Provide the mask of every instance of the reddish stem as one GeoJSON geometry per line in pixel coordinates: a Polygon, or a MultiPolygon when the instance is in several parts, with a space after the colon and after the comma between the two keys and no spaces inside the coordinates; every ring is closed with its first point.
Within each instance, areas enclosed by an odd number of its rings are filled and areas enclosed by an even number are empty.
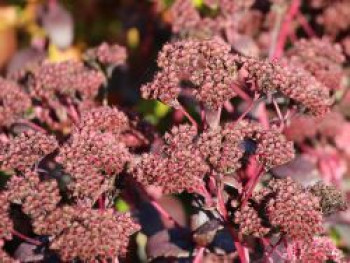
{"type": "Polygon", "coordinates": [[[257,114],[259,121],[265,129],[269,129],[270,123],[269,125],[269,120],[267,111],[265,102],[262,102],[257,108],[257,114]]]}
{"type": "Polygon", "coordinates": [[[238,119],[234,121],[234,125],[241,121],[242,119],[246,117],[247,114],[252,110],[255,105],[255,102],[259,99],[259,95],[257,94],[255,94],[255,96],[253,100],[251,101],[246,110],[242,113],[238,119]]]}
{"type": "Polygon", "coordinates": [[[178,109],[185,115],[192,125],[196,127],[198,130],[198,125],[194,118],[191,116],[181,104],[179,104],[178,109]]]}
{"type": "Polygon", "coordinates": [[[174,223],[175,226],[180,227],[182,226],[169,214],[169,213],[154,200],[152,200],[151,203],[153,206],[160,214],[162,216],[168,220],[174,223]]]}
{"type": "Polygon", "coordinates": [[[43,128],[36,124],[27,120],[22,120],[16,123],[19,124],[25,125],[38,132],[47,133],[47,131],[43,128]]]}
{"type": "Polygon", "coordinates": [[[259,165],[256,170],[256,171],[253,175],[249,180],[249,184],[248,182],[247,189],[248,189],[245,193],[244,198],[242,202],[242,207],[245,206],[249,199],[251,197],[255,187],[258,182],[261,175],[264,170],[262,165],[259,165]]]}
{"type": "Polygon", "coordinates": [[[103,195],[100,195],[98,199],[99,210],[100,209],[102,212],[105,208],[104,199],[103,195]]]}
{"type": "Polygon", "coordinates": [[[301,25],[308,36],[310,38],[312,38],[316,36],[316,34],[314,30],[312,28],[303,14],[298,10],[296,17],[300,25],[301,25]]]}
{"type": "Polygon", "coordinates": [[[224,103],[224,107],[227,112],[233,114],[234,112],[234,108],[233,104],[229,101],[227,101],[224,103]]]}
{"type": "Polygon", "coordinates": [[[233,226],[228,226],[229,230],[230,231],[232,236],[234,240],[235,247],[239,257],[241,263],[248,263],[245,251],[245,249],[239,240],[238,236],[237,235],[232,227],[233,226]]]}
{"type": "Polygon", "coordinates": [[[225,204],[224,199],[222,193],[222,186],[218,187],[217,186],[217,191],[218,207],[218,211],[220,211],[220,213],[223,217],[225,221],[226,220],[228,219],[228,214],[225,204]]]}
{"type": "Polygon", "coordinates": [[[232,88],[235,92],[240,97],[245,101],[249,103],[251,103],[252,102],[252,98],[246,93],[235,83],[233,83],[231,87],[232,87],[232,88]]]}
{"type": "Polygon", "coordinates": [[[12,229],[11,233],[15,236],[34,245],[39,246],[43,244],[41,242],[26,236],[26,235],[23,234],[13,229],[12,229]]]}
{"type": "Polygon", "coordinates": [[[273,58],[279,59],[283,54],[283,52],[289,33],[291,24],[293,20],[297,14],[301,3],[301,0],[292,0],[290,7],[286,15],[281,27],[277,41],[276,48],[274,53],[273,58]]]}
{"type": "Polygon", "coordinates": [[[203,259],[204,249],[205,249],[204,247],[200,247],[198,252],[195,257],[193,261],[193,263],[201,263],[203,259]]]}

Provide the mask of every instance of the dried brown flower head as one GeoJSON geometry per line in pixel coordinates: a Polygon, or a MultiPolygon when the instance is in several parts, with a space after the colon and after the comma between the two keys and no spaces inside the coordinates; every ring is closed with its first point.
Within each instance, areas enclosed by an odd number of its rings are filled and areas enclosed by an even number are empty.
{"type": "Polygon", "coordinates": [[[343,211],[347,209],[347,204],[341,192],[333,186],[326,185],[321,182],[319,182],[314,185],[310,187],[309,186],[309,191],[320,199],[320,205],[322,209],[323,214],[326,215],[330,215],[335,213],[339,211],[343,211]]]}

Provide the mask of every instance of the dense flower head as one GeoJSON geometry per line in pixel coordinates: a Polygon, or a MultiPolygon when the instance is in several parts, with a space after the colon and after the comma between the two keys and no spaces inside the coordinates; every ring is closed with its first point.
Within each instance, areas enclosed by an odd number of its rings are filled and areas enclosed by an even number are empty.
{"type": "Polygon", "coordinates": [[[308,40],[302,39],[296,43],[287,53],[287,57],[289,58],[290,62],[294,64],[303,68],[312,74],[317,80],[325,85],[331,89],[336,89],[341,86],[344,75],[342,68],[342,64],[345,60],[344,56],[341,49],[340,45],[336,45],[332,44],[329,40],[323,39],[314,39],[308,40]]]}
{"type": "Polygon", "coordinates": [[[324,183],[320,182],[319,182],[314,185],[310,187],[309,186],[309,191],[320,199],[320,205],[322,209],[323,214],[326,215],[330,215],[335,213],[339,211],[342,211],[347,209],[347,204],[341,192],[333,186],[329,185],[325,185],[324,183]]]}
{"type": "Polygon", "coordinates": [[[14,82],[4,79],[0,76],[0,126],[7,127],[11,125],[15,122],[24,117],[25,114],[31,106],[31,100],[27,93],[26,93],[14,82]]]}
{"type": "Polygon", "coordinates": [[[57,182],[54,180],[40,181],[38,174],[30,171],[26,171],[24,177],[13,176],[7,185],[7,189],[9,197],[9,201],[22,205],[22,210],[24,213],[32,218],[38,217],[54,210],[59,202],[60,202],[61,198],[57,182]]]}
{"type": "Polygon", "coordinates": [[[328,237],[319,236],[321,237],[314,237],[311,242],[295,242],[290,245],[293,251],[292,255],[293,257],[291,262],[309,263],[329,262],[328,261],[339,263],[344,262],[343,254],[336,246],[332,240],[328,237]]]}
{"type": "Polygon", "coordinates": [[[172,30],[176,35],[178,37],[182,38],[205,39],[216,36],[229,38],[229,33],[224,32],[229,29],[234,35],[238,29],[240,23],[244,18],[241,14],[243,13],[247,15],[251,6],[253,5],[254,1],[242,1],[220,0],[206,0],[202,2],[204,6],[210,9],[211,12],[215,13],[215,17],[208,14],[202,14],[192,1],[188,0],[175,0],[170,9],[170,13],[172,21],[172,30]]]}
{"type": "Polygon", "coordinates": [[[180,33],[184,34],[188,33],[192,30],[198,26],[198,24],[201,20],[201,18],[199,14],[190,0],[176,0],[172,6],[170,10],[170,12],[173,18],[172,29],[174,33],[180,33]]]}
{"type": "Polygon", "coordinates": [[[67,61],[65,62],[55,63],[45,62],[39,67],[33,70],[29,83],[29,88],[33,96],[44,99],[54,99],[58,95],[65,95],[72,98],[76,98],[77,94],[85,99],[93,99],[98,93],[99,88],[104,82],[104,76],[100,72],[86,68],[82,62],[67,61]]]}
{"type": "Polygon", "coordinates": [[[160,186],[165,194],[180,193],[184,191],[195,192],[203,185],[203,178],[209,169],[208,167],[201,157],[199,151],[194,151],[183,149],[173,151],[170,156],[162,156],[158,154],[146,154],[142,155],[140,160],[135,161],[131,166],[131,172],[134,176],[136,180],[145,186],[160,186]]]}
{"type": "Polygon", "coordinates": [[[217,109],[226,101],[230,99],[236,95],[231,86],[236,77],[236,69],[229,52],[231,47],[218,38],[202,41],[192,40],[180,41],[173,43],[166,44],[160,53],[158,59],[158,66],[162,69],[156,76],[154,81],[142,87],[142,91],[143,97],[148,98],[160,99],[164,102],[174,106],[177,104],[177,98],[181,91],[181,85],[187,85],[192,92],[192,94],[198,101],[203,103],[209,108],[217,109]]]}
{"type": "Polygon", "coordinates": [[[196,127],[189,125],[185,124],[185,125],[174,126],[169,133],[168,131],[164,136],[164,141],[166,145],[166,146],[169,150],[170,151],[177,148],[181,147],[185,149],[189,149],[191,147],[198,134],[196,127]]]}
{"type": "Polygon", "coordinates": [[[104,106],[103,107],[99,107],[83,112],[79,121],[79,122],[74,129],[75,131],[84,130],[92,130],[99,131],[102,133],[107,132],[117,136],[124,131],[129,128],[129,121],[127,116],[121,111],[115,108],[104,106]]]}
{"type": "Polygon", "coordinates": [[[59,146],[56,140],[53,136],[49,136],[42,133],[31,131],[21,133],[19,136],[18,136],[10,140],[6,143],[1,143],[0,152],[0,165],[1,169],[8,170],[13,169],[23,171],[32,166],[42,158],[51,153],[59,146]]]}
{"type": "Polygon", "coordinates": [[[126,50],[125,48],[121,46],[116,44],[112,45],[107,44],[109,43],[104,42],[97,47],[87,50],[86,55],[87,59],[90,60],[95,60],[104,65],[119,66],[125,63],[127,56],[126,50]]]}
{"type": "Polygon", "coordinates": [[[93,201],[100,194],[110,188],[110,185],[113,181],[113,177],[118,174],[124,169],[126,162],[130,160],[130,153],[124,144],[119,142],[111,133],[102,133],[98,131],[83,130],[73,134],[68,143],[61,148],[57,161],[61,163],[65,171],[70,175],[73,180],[68,186],[74,196],[81,198],[82,197],[90,197],[93,201]]]}
{"type": "Polygon", "coordinates": [[[200,150],[196,147],[195,142],[197,131],[195,128],[188,125],[181,125],[178,127],[174,127],[170,133],[165,134],[164,139],[165,144],[161,147],[160,152],[147,154],[143,154],[140,159],[136,159],[131,163],[130,172],[133,174],[137,181],[146,186],[151,185],[161,187],[165,193],[178,193],[183,191],[194,192],[196,188],[204,184],[202,180],[209,170],[208,166],[202,157],[200,150]]]}
{"type": "Polygon", "coordinates": [[[340,1],[332,1],[326,5],[326,8],[324,8],[322,13],[317,17],[317,22],[324,27],[325,31],[331,36],[334,37],[338,34],[345,31],[349,28],[350,20],[350,15],[349,17],[350,11],[349,2],[346,0],[342,0],[340,1]]]}
{"type": "Polygon", "coordinates": [[[322,115],[329,110],[329,107],[332,103],[329,92],[326,86],[317,81],[309,72],[299,67],[284,63],[279,63],[275,61],[266,61],[250,57],[236,56],[235,60],[242,70],[246,71],[247,75],[246,79],[255,83],[258,90],[267,93],[274,93],[278,91],[287,97],[306,107],[310,112],[316,115],[322,115]]]}
{"type": "Polygon", "coordinates": [[[83,130],[97,131],[103,133],[110,133],[120,142],[124,143],[128,148],[136,148],[149,145],[152,141],[155,135],[154,129],[148,123],[143,121],[135,114],[130,114],[128,115],[122,111],[114,107],[102,106],[84,111],[82,113],[78,124],[74,127],[73,132],[79,132],[83,130]]]}
{"type": "Polygon", "coordinates": [[[50,246],[51,249],[56,250],[64,261],[79,259],[85,261],[90,261],[98,259],[113,259],[119,256],[125,256],[129,242],[129,236],[136,232],[139,228],[138,225],[133,222],[129,214],[121,214],[117,215],[114,211],[109,209],[101,211],[80,207],[75,207],[74,209],[66,212],[72,213],[72,215],[65,218],[70,221],[64,231],[54,238],[50,246]]]}
{"type": "MultiPolygon", "coordinates": [[[[287,140],[281,133],[278,128],[273,126],[269,129],[265,129],[258,123],[246,121],[241,121],[238,123],[228,123],[225,128],[228,134],[234,134],[235,138],[237,135],[235,134],[240,134],[241,138],[251,140],[256,143],[256,149],[254,153],[257,155],[259,162],[265,165],[267,169],[284,164],[290,161],[294,158],[294,150],[293,143],[287,140]]],[[[240,143],[244,143],[242,140],[240,143]]]]}
{"type": "Polygon", "coordinates": [[[65,206],[58,207],[54,210],[49,213],[40,215],[33,220],[33,229],[36,234],[41,235],[49,235],[56,236],[60,235],[63,231],[71,226],[71,222],[74,220],[75,212],[75,207],[73,206],[63,205],[65,206]]]}
{"type": "Polygon", "coordinates": [[[262,224],[262,220],[257,211],[249,204],[247,204],[239,209],[234,215],[234,223],[239,225],[239,232],[244,235],[250,235],[256,237],[262,237],[269,233],[270,229],[262,224]]]}
{"type": "Polygon", "coordinates": [[[285,233],[286,236],[293,240],[311,240],[313,236],[319,234],[323,231],[322,224],[322,214],[319,202],[319,198],[313,195],[304,189],[290,178],[287,179],[273,180],[269,183],[269,187],[270,187],[275,196],[268,201],[266,209],[267,214],[270,224],[274,227],[279,227],[282,233],[285,233]]]}
{"type": "Polygon", "coordinates": [[[205,131],[201,134],[197,144],[200,151],[204,159],[216,170],[222,173],[227,174],[233,173],[241,167],[240,161],[244,154],[244,149],[241,144],[242,144],[244,138],[242,134],[238,131],[234,129],[225,129],[219,128],[205,131]]]}
{"type": "Polygon", "coordinates": [[[0,242],[4,239],[11,239],[12,237],[13,222],[12,221],[9,213],[10,205],[8,201],[8,194],[5,192],[0,192],[0,204],[1,202],[0,211],[0,242]]]}

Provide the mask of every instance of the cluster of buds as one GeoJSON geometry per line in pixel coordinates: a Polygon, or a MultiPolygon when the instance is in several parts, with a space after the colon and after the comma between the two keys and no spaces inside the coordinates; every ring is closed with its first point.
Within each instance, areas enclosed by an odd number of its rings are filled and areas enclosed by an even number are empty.
{"type": "Polygon", "coordinates": [[[194,97],[208,108],[217,109],[222,106],[224,102],[236,96],[234,90],[230,87],[237,78],[236,69],[233,59],[229,53],[231,47],[219,39],[214,39],[202,41],[190,40],[171,43],[164,46],[158,57],[158,65],[162,70],[157,74],[152,82],[142,87],[142,94],[144,98],[148,98],[159,99],[166,103],[176,107],[179,105],[178,98],[183,90],[189,89],[194,97]]]}
{"type": "Polygon", "coordinates": [[[319,183],[309,188],[305,188],[288,177],[285,179],[274,179],[270,181],[267,187],[255,192],[247,204],[242,204],[234,214],[234,223],[238,225],[239,232],[242,234],[260,237],[269,235],[273,229],[277,229],[286,237],[294,242],[310,242],[318,235],[323,233],[322,221],[323,217],[345,209],[346,205],[343,198],[337,190],[319,183]],[[336,197],[338,200],[331,201],[332,197],[336,197]]]}
{"type": "Polygon", "coordinates": [[[253,87],[261,92],[269,94],[277,92],[280,92],[287,97],[306,107],[310,112],[316,115],[322,115],[329,110],[329,107],[332,103],[328,88],[318,81],[307,71],[302,68],[289,65],[284,65],[275,61],[269,61],[248,57],[236,56],[235,60],[239,66],[243,77],[247,81],[253,83],[253,87]]]}
{"type": "Polygon", "coordinates": [[[58,144],[56,140],[53,136],[49,136],[42,133],[37,132],[31,131],[21,133],[20,135],[7,142],[3,143],[1,141],[0,154],[0,166],[2,170],[9,170],[13,169],[17,170],[22,171],[29,169],[43,158],[49,154],[53,152],[58,148],[58,144]]]}
{"type": "Polygon", "coordinates": [[[109,66],[113,66],[113,67],[122,65],[126,62],[127,56],[126,50],[125,48],[121,46],[116,44],[114,45],[110,45],[106,43],[103,43],[97,47],[87,50],[85,54],[87,62],[88,61],[96,61],[101,64],[104,65],[109,66]]]}
{"type": "Polygon", "coordinates": [[[250,236],[257,237],[257,238],[265,236],[270,232],[269,228],[263,225],[262,220],[259,216],[257,210],[256,210],[249,205],[245,205],[245,206],[235,213],[234,223],[239,225],[239,233],[250,236]]]}
{"type": "Polygon", "coordinates": [[[344,260],[343,253],[339,250],[331,239],[327,237],[319,236],[321,237],[315,237],[309,242],[294,242],[288,246],[293,251],[291,260],[292,262],[311,263],[325,262],[329,261],[336,262],[345,262],[344,260]]]}
{"type": "MultiPolygon", "coordinates": [[[[73,260],[78,258],[87,261],[99,259],[107,260],[116,258],[118,256],[124,257],[126,255],[129,242],[129,236],[136,232],[139,228],[132,220],[129,214],[117,214],[111,209],[101,211],[80,207],[74,207],[74,209],[67,209],[59,210],[64,213],[55,213],[50,219],[58,222],[62,230],[51,243],[50,248],[58,251],[62,259],[66,261],[73,260]]],[[[45,222],[46,230],[52,230],[57,231],[51,227],[45,222]]]]}
{"type": "MultiPolygon", "coordinates": [[[[1,204],[0,211],[0,242],[5,239],[11,239],[12,237],[13,222],[10,218],[9,213],[10,204],[8,201],[8,194],[4,192],[0,192],[0,199],[2,206],[1,204]]],[[[1,250],[0,248],[0,252],[1,254],[1,250]]]]}
{"type": "Polygon", "coordinates": [[[31,72],[31,76],[28,82],[29,90],[35,98],[39,98],[50,101],[63,95],[67,96],[73,100],[76,100],[77,95],[82,97],[84,99],[93,99],[97,94],[99,89],[104,82],[104,76],[100,72],[86,68],[82,62],[66,61],[68,62],[52,63],[47,62],[36,68],[31,72]]]}
{"type": "Polygon", "coordinates": [[[61,198],[57,182],[54,180],[41,181],[37,173],[29,171],[26,171],[23,177],[13,176],[7,184],[7,192],[9,196],[9,200],[10,202],[22,205],[22,211],[27,215],[33,219],[46,214],[56,209],[57,204],[60,202],[61,198]]]}
{"type": "Polygon", "coordinates": [[[339,44],[335,45],[328,40],[324,39],[321,40],[317,39],[305,40],[307,39],[302,39],[295,44],[286,54],[289,60],[289,62],[303,68],[309,72],[320,82],[330,89],[340,89],[342,84],[343,86],[344,74],[342,67],[342,63],[344,63],[345,59],[339,44]]]}
{"type": "Polygon", "coordinates": [[[193,192],[193,185],[203,185],[203,179],[206,175],[213,174],[234,174],[238,169],[242,167],[242,159],[245,154],[255,154],[260,162],[268,169],[286,163],[293,159],[294,155],[293,145],[285,139],[283,135],[276,130],[265,130],[259,124],[251,122],[242,121],[237,124],[230,123],[216,130],[206,130],[199,134],[195,127],[187,125],[182,125],[178,127],[174,127],[171,132],[164,136],[164,144],[159,152],[145,154],[133,162],[130,170],[138,181],[147,186],[152,185],[160,187],[167,193],[174,193],[181,192],[185,190],[193,192]],[[245,148],[245,140],[250,140],[256,143],[256,149],[252,152],[245,148]]]}
{"type": "Polygon", "coordinates": [[[16,83],[9,80],[4,79],[0,77],[0,127],[8,127],[17,121],[24,117],[25,113],[29,110],[32,104],[29,95],[22,90],[16,83]]]}
{"type": "Polygon", "coordinates": [[[251,89],[262,93],[271,94],[279,91],[287,97],[299,103],[304,106],[315,115],[321,115],[327,112],[332,102],[328,88],[318,81],[307,71],[299,67],[285,66],[275,61],[271,62],[254,58],[231,54],[229,46],[219,39],[215,38],[203,41],[191,40],[181,41],[165,45],[158,58],[158,65],[162,70],[158,72],[153,81],[142,87],[142,94],[144,98],[158,99],[174,107],[179,107],[178,97],[188,89],[195,98],[207,108],[216,110],[222,107],[224,103],[237,96],[232,85],[239,81],[250,83],[251,89]]]}
{"type": "Polygon", "coordinates": [[[68,173],[72,180],[68,187],[74,197],[83,198],[89,197],[93,202],[102,193],[110,189],[113,184],[115,176],[122,172],[125,166],[126,162],[130,161],[131,157],[127,147],[123,143],[119,141],[119,135],[127,126],[127,120],[126,116],[116,110],[107,108],[103,108],[84,115],[81,123],[76,126],[68,142],[60,150],[57,161],[63,165],[64,170],[68,173]],[[113,118],[106,118],[107,123],[99,123],[101,114],[106,117],[110,116],[113,118]],[[120,127],[113,125],[120,124],[120,127]]]}

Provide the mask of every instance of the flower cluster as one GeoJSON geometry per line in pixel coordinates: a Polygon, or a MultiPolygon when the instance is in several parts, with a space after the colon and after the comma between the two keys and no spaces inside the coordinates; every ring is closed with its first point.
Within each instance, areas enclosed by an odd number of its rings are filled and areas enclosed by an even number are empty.
{"type": "Polygon", "coordinates": [[[339,250],[331,239],[327,237],[314,237],[311,242],[295,242],[290,245],[293,252],[292,257],[293,255],[292,262],[311,263],[325,262],[329,261],[336,262],[343,262],[343,253],[339,250]]]}
{"type": "Polygon", "coordinates": [[[323,231],[322,222],[322,214],[319,199],[306,190],[289,178],[282,180],[274,180],[269,183],[269,187],[275,197],[267,202],[266,211],[269,221],[273,227],[279,227],[282,233],[284,233],[293,240],[311,240],[315,235],[319,234],[323,231]]]}
{"type": "Polygon", "coordinates": [[[259,216],[257,211],[249,205],[246,205],[234,214],[234,223],[239,225],[239,233],[250,236],[258,237],[262,237],[266,235],[270,232],[270,229],[262,224],[262,220],[259,216]]]}
{"type": "Polygon", "coordinates": [[[10,203],[21,207],[22,212],[31,219],[34,234],[50,236],[50,248],[58,253],[62,260],[71,260],[78,259],[82,260],[109,259],[119,256],[125,256],[129,242],[129,236],[138,230],[138,225],[133,222],[129,214],[116,214],[110,206],[100,210],[94,210],[95,200],[114,185],[114,178],[123,170],[126,163],[130,161],[131,155],[125,145],[118,140],[123,131],[130,129],[128,117],[115,109],[106,107],[89,113],[85,113],[80,124],[75,127],[73,133],[67,142],[59,145],[54,137],[31,131],[23,133],[5,143],[1,149],[1,169],[8,169],[14,173],[6,183],[5,190],[0,192],[1,205],[0,214],[1,219],[0,228],[0,239],[11,239],[14,226],[10,213],[10,203]],[[71,178],[71,182],[65,182],[62,174],[58,176],[59,181],[55,180],[51,173],[40,167],[51,167],[57,165],[56,169],[62,166],[71,178]],[[101,114],[109,117],[110,122],[94,126],[90,122],[95,116],[97,125],[101,114]],[[65,195],[62,199],[62,190],[65,195]],[[56,165],[54,159],[58,162],[56,165]]]}
{"type": "Polygon", "coordinates": [[[323,26],[327,34],[329,34],[332,38],[340,34],[348,29],[350,24],[349,15],[350,11],[349,4],[347,0],[341,0],[334,3],[325,1],[322,6],[322,12],[317,17],[317,23],[323,26]]]}
{"type": "Polygon", "coordinates": [[[342,83],[344,79],[344,73],[342,68],[342,64],[345,60],[345,59],[341,51],[340,45],[333,45],[329,40],[323,39],[322,40],[316,39],[307,40],[303,39],[296,43],[286,54],[289,59],[289,63],[295,64],[303,68],[312,74],[317,80],[325,85],[330,89],[337,89],[341,88],[342,83]]]}
{"type": "MultiPolygon", "coordinates": [[[[9,216],[9,211],[10,205],[8,201],[8,194],[3,192],[1,192],[0,195],[0,199],[2,206],[1,204],[0,211],[0,242],[5,239],[10,239],[12,238],[12,234],[11,232],[13,228],[13,223],[9,216]]],[[[1,248],[0,250],[1,252],[1,248]]]]}
{"type": "Polygon", "coordinates": [[[218,38],[204,41],[189,40],[166,44],[163,48],[158,57],[158,65],[161,69],[152,82],[142,87],[142,94],[144,98],[160,99],[164,102],[173,106],[178,106],[178,98],[182,90],[189,89],[194,97],[208,108],[217,109],[226,101],[232,98],[236,95],[231,86],[236,79],[236,68],[232,57],[229,55],[230,47],[218,38]]]}
{"type": "Polygon", "coordinates": [[[143,155],[139,161],[137,158],[133,164],[131,170],[137,180],[145,185],[153,185],[162,187],[165,193],[172,193],[181,192],[185,190],[193,192],[193,185],[203,185],[203,178],[208,174],[232,174],[242,167],[242,159],[245,154],[256,154],[258,160],[268,169],[285,163],[291,160],[294,156],[294,152],[293,145],[284,138],[277,130],[265,130],[259,124],[251,122],[242,121],[237,124],[228,123],[222,128],[215,130],[206,130],[202,133],[198,134],[196,128],[186,125],[179,126],[172,129],[171,133],[167,133],[164,137],[165,144],[159,152],[143,155]],[[245,140],[252,140],[256,145],[256,150],[252,152],[245,148],[245,140]]]}
{"type": "Polygon", "coordinates": [[[165,103],[175,107],[179,107],[178,96],[186,90],[189,89],[194,97],[207,108],[212,109],[219,109],[224,103],[232,98],[237,96],[232,86],[239,80],[250,84],[251,88],[256,91],[269,94],[279,91],[287,97],[299,103],[307,108],[316,115],[321,115],[327,111],[332,102],[328,89],[307,71],[302,68],[293,66],[285,66],[274,61],[271,62],[250,57],[246,57],[238,55],[233,55],[229,53],[230,47],[218,39],[201,41],[193,40],[181,41],[165,45],[158,58],[158,66],[162,69],[157,74],[152,82],[147,84],[142,87],[142,94],[144,98],[148,98],[159,99],[165,103]],[[237,70],[238,68],[240,73],[238,78],[237,70]]]}
{"type": "Polygon", "coordinates": [[[53,152],[58,146],[56,139],[52,136],[48,136],[44,134],[37,132],[31,131],[21,133],[19,136],[5,143],[1,142],[0,155],[0,165],[1,169],[5,170],[14,169],[18,170],[23,171],[30,168],[44,157],[53,152]]]}
{"type": "Polygon", "coordinates": [[[248,57],[236,56],[236,61],[242,71],[245,72],[246,76],[242,75],[249,81],[252,82],[255,88],[265,93],[274,93],[278,91],[287,97],[299,103],[307,108],[311,112],[316,115],[321,115],[328,111],[329,107],[332,103],[329,92],[326,86],[319,82],[307,71],[302,68],[291,65],[284,65],[275,61],[266,61],[248,57]]]}
{"type": "Polygon", "coordinates": [[[61,148],[57,159],[63,166],[64,170],[68,173],[72,180],[68,187],[74,197],[89,197],[94,201],[102,193],[109,190],[114,181],[115,175],[121,173],[124,168],[126,163],[130,160],[130,154],[125,144],[119,141],[118,132],[122,131],[127,121],[126,116],[115,110],[106,108],[102,110],[97,110],[86,114],[82,119],[82,123],[78,124],[70,138],[68,143],[61,148]],[[106,119],[107,122],[99,125],[98,120],[99,114],[107,115],[115,117],[106,119]],[[92,125],[96,118],[96,126],[92,125]],[[121,124],[120,128],[113,124],[121,124]],[[109,119],[112,123],[107,123],[109,119]]]}
{"type": "Polygon", "coordinates": [[[85,99],[93,99],[97,94],[100,87],[104,82],[104,76],[100,72],[86,68],[83,63],[71,61],[59,63],[51,63],[47,62],[34,69],[31,73],[31,76],[28,84],[30,91],[34,97],[49,101],[63,95],[70,97],[74,100],[77,95],[82,97],[85,99]]]}
{"type": "Polygon", "coordinates": [[[119,66],[124,64],[126,60],[127,56],[126,50],[125,48],[121,46],[116,44],[114,45],[110,45],[106,43],[103,43],[97,47],[87,50],[85,55],[87,60],[93,60],[98,62],[103,65],[111,66],[116,67],[114,66],[119,66]]]}
{"type": "Polygon", "coordinates": [[[46,214],[54,210],[61,199],[58,186],[55,180],[40,181],[40,179],[36,173],[32,172],[28,172],[22,177],[13,176],[10,180],[7,185],[9,197],[8,198],[10,202],[20,204],[22,205],[22,211],[33,219],[46,214]]]}
{"type": "MultiPolygon", "coordinates": [[[[76,208],[64,212],[72,212],[71,215],[62,214],[68,222],[64,222],[61,218],[58,222],[63,221],[66,226],[52,243],[50,247],[54,250],[58,250],[62,259],[66,261],[78,258],[82,260],[88,260],[97,259],[104,260],[112,259],[118,256],[125,256],[126,254],[129,241],[129,236],[138,230],[138,226],[134,223],[132,221],[129,215],[125,214],[115,215],[115,211],[111,210],[98,211],[79,207],[74,207],[76,208]]],[[[56,216],[61,216],[60,214],[56,214],[56,216]]]]}
{"type": "Polygon", "coordinates": [[[31,105],[31,101],[29,95],[22,90],[16,83],[9,80],[4,79],[0,77],[0,127],[8,127],[14,123],[24,117],[25,113],[30,109],[31,105]]]}
{"type": "Polygon", "coordinates": [[[171,5],[170,12],[172,19],[172,31],[180,37],[183,38],[190,38],[203,39],[213,37],[215,36],[230,39],[230,34],[232,30],[239,30],[239,26],[240,22],[244,21],[244,17],[241,16],[241,13],[250,14],[250,9],[253,4],[253,1],[238,1],[234,2],[226,0],[210,1],[203,1],[203,4],[212,12],[217,14],[214,16],[204,15],[193,4],[190,0],[177,0],[171,5]]]}

